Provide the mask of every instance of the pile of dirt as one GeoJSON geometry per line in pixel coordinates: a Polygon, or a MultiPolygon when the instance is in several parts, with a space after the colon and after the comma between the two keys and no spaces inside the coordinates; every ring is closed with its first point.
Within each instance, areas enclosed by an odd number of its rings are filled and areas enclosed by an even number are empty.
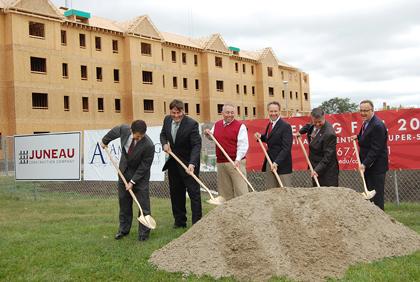
{"type": "Polygon", "coordinates": [[[406,255],[420,249],[420,235],[393,219],[353,190],[346,188],[287,188],[247,194],[232,200],[221,206],[217,207],[180,237],[152,254],[150,261],[160,269],[173,272],[193,273],[197,275],[209,275],[215,278],[232,276],[237,279],[257,281],[266,280],[273,276],[286,276],[293,279],[305,281],[321,281],[328,277],[342,277],[349,266],[359,262],[369,262],[386,257],[406,255]]]}

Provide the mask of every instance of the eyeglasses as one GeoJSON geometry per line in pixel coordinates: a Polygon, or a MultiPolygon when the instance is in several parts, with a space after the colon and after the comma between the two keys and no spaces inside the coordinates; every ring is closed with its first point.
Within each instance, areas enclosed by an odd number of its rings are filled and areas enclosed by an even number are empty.
{"type": "Polygon", "coordinates": [[[364,110],[360,109],[359,112],[362,113],[367,113],[371,111],[372,111],[372,109],[364,110]]]}

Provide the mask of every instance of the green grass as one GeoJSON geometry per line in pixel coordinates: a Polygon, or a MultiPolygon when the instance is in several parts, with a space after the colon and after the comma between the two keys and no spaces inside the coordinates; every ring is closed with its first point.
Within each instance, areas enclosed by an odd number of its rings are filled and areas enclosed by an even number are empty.
{"type": "MultiPolygon", "coordinates": [[[[0,214],[0,281],[64,281],[73,280],[94,281],[98,280],[113,281],[177,281],[181,280],[192,281],[214,281],[209,277],[186,276],[156,270],[147,261],[152,252],[178,237],[186,230],[172,230],[172,218],[169,199],[152,199],[153,216],[158,220],[158,228],[152,232],[150,240],[145,242],[137,242],[137,222],[128,237],[118,241],[113,238],[118,226],[118,206],[116,198],[104,199],[88,199],[76,196],[72,199],[55,195],[48,197],[40,195],[34,200],[20,192],[0,188],[0,214]]],[[[420,281],[420,251],[410,256],[388,259],[370,264],[362,264],[351,267],[342,281],[420,281]]],[[[386,205],[387,212],[406,225],[420,233],[420,204],[403,204],[399,207],[392,205],[386,205]]],[[[20,185],[19,190],[27,190],[27,194],[34,196],[30,186],[20,185]]],[[[205,214],[213,207],[203,203],[205,214]]],[[[287,281],[280,279],[272,279],[272,281],[287,281]]],[[[222,279],[222,281],[232,281],[232,279],[222,279]]]]}

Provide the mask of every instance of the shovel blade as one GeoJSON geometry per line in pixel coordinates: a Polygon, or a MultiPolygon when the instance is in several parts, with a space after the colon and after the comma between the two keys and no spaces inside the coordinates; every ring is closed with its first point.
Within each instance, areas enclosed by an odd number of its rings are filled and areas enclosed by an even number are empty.
{"type": "Polygon", "coordinates": [[[156,221],[149,215],[145,215],[147,216],[141,216],[137,218],[139,222],[146,226],[147,227],[151,229],[155,229],[156,227],[156,221]]]}
{"type": "Polygon", "coordinates": [[[207,200],[207,203],[214,205],[221,205],[225,202],[227,201],[221,196],[218,196],[218,197],[211,199],[207,200]]]}
{"type": "Polygon", "coordinates": [[[371,199],[376,195],[376,191],[375,190],[371,190],[371,191],[364,192],[363,195],[366,200],[370,200],[371,199]]]}

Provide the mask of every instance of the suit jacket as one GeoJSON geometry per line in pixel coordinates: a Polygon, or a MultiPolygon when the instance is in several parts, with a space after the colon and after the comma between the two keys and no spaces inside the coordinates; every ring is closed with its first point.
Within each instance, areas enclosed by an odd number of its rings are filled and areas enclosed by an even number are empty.
{"type": "Polygon", "coordinates": [[[131,134],[130,126],[126,125],[121,125],[113,128],[103,137],[102,142],[103,144],[108,145],[113,139],[120,138],[122,148],[119,168],[126,178],[127,182],[131,180],[137,184],[148,182],[150,178],[150,170],[154,157],[155,149],[152,141],[147,134],[139,141],[137,143],[132,152],[128,155],[125,149],[125,146],[131,134]]]}
{"type": "Polygon", "coordinates": [[[337,179],[339,171],[339,167],[336,152],[336,148],[337,138],[334,129],[330,123],[326,121],[324,125],[320,129],[317,135],[312,140],[311,135],[315,128],[313,125],[309,124],[306,125],[299,130],[299,134],[307,134],[309,145],[309,159],[314,169],[318,174],[320,179],[322,178],[324,185],[328,186],[332,186],[337,185],[337,179]]]}
{"type": "MultiPolygon", "coordinates": [[[[162,145],[169,143],[172,150],[175,155],[183,161],[185,165],[193,164],[195,167],[194,173],[198,175],[200,167],[201,139],[199,132],[198,123],[193,119],[187,116],[183,117],[180,124],[176,136],[174,143],[171,132],[172,124],[172,119],[169,115],[165,117],[160,135],[160,140],[162,145]]],[[[162,170],[166,170],[168,167],[168,163],[172,161],[177,162],[170,156],[167,160],[162,170]]]]}
{"type": "Polygon", "coordinates": [[[358,136],[360,151],[359,153],[361,162],[366,166],[365,174],[381,174],[385,173],[388,169],[388,148],[387,144],[388,136],[388,132],[385,124],[379,119],[374,114],[362,135],[361,130],[358,136]]]}
{"type": "MultiPolygon", "coordinates": [[[[267,143],[268,147],[268,154],[273,163],[274,161],[278,166],[277,172],[280,174],[285,174],[292,173],[292,162],[291,151],[293,139],[292,131],[291,126],[280,118],[276,123],[269,136],[267,136],[268,129],[270,124],[267,125],[265,133],[261,137],[261,141],[267,143]]],[[[267,159],[265,159],[263,164],[262,171],[265,171],[267,159]]]]}

